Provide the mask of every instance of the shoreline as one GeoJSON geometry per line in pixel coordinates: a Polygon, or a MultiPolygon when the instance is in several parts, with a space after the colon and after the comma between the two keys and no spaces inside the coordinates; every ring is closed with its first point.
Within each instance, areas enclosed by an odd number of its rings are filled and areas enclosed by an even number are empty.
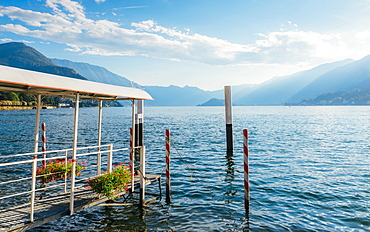
{"type": "Polygon", "coordinates": [[[24,110],[33,109],[33,106],[0,106],[0,111],[11,110],[24,110]]]}

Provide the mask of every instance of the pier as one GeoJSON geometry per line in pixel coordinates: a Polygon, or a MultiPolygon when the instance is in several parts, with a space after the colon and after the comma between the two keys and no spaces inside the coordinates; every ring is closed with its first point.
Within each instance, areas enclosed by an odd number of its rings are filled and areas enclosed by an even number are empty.
{"type": "MultiPolygon", "coordinates": [[[[35,201],[34,210],[34,222],[31,223],[29,218],[30,204],[24,204],[1,210],[0,213],[0,231],[22,231],[33,228],[62,217],[70,215],[69,207],[70,199],[70,193],[62,193],[62,194],[41,199],[35,201]]],[[[75,189],[75,194],[74,213],[93,206],[98,206],[107,201],[108,199],[84,187],[75,189]]],[[[131,205],[133,204],[128,202],[131,191],[125,191],[117,194],[124,198],[123,202],[110,204],[110,206],[119,205],[117,206],[131,205]]],[[[156,182],[160,183],[160,176],[147,174],[146,177],[146,185],[156,182]]],[[[139,187],[139,178],[135,178],[136,187],[139,187]]]]}
{"type": "Polygon", "coordinates": [[[108,200],[106,196],[95,193],[88,184],[88,180],[99,176],[103,173],[111,173],[114,167],[125,162],[129,162],[126,167],[131,169],[131,179],[126,188],[115,193],[115,197],[121,197],[119,203],[103,204],[120,206],[135,204],[129,201],[136,188],[140,190],[139,207],[157,198],[146,200],[145,186],[149,185],[155,182],[159,183],[159,194],[146,194],[148,195],[161,196],[160,181],[160,175],[146,174],[145,169],[145,146],[143,142],[143,128],[141,124],[139,130],[135,127],[135,118],[143,122],[143,100],[152,100],[151,96],[143,90],[134,88],[110,85],[49,74],[14,68],[0,65],[0,91],[20,92],[35,95],[37,100],[35,123],[33,152],[22,154],[0,155],[0,168],[2,172],[9,174],[9,179],[4,175],[0,182],[0,202],[2,206],[0,210],[0,231],[22,231],[36,227],[67,215],[72,215],[77,212],[89,207],[100,205],[108,200]],[[40,116],[42,107],[41,95],[71,98],[75,100],[73,124],[74,128],[71,135],[72,147],[67,149],[49,151],[45,149],[39,151],[40,116]],[[115,149],[113,144],[101,145],[102,101],[116,101],[125,100],[131,102],[132,114],[132,128],[131,141],[136,141],[140,137],[140,143],[132,143],[130,147],[115,149]],[[85,99],[99,101],[98,119],[98,138],[95,146],[83,147],[78,147],[79,101],[85,99]],[[40,175],[40,167],[45,168],[47,163],[61,164],[69,167],[70,171],[61,174],[56,173],[40,175]],[[135,161],[135,154],[139,154],[139,159],[135,161]],[[140,110],[136,111],[138,105],[140,106],[140,110]]]}

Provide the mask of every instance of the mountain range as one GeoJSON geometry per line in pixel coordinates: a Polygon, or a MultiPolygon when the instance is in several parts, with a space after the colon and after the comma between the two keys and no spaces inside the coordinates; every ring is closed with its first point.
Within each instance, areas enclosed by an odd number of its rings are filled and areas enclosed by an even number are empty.
{"type": "Polygon", "coordinates": [[[41,53],[35,49],[22,43],[14,42],[0,44],[0,64],[3,65],[19,68],[53,74],[75,78],[80,79],[87,79],[81,75],[74,70],[67,67],[57,66],[50,60],[41,53]]]}
{"type": "Polygon", "coordinates": [[[313,99],[304,100],[299,103],[293,105],[305,105],[303,106],[312,105],[369,105],[370,103],[370,87],[366,87],[368,88],[360,89],[356,89],[349,91],[345,91],[331,92],[319,95],[319,96],[313,99]]]}
{"type": "MultiPolygon", "coordinates": [[[[233,103],[237,105],[273,105],[298,104],[304,100],[314,99],[320,95],[342,91],[352,91],[356,89],[363,89],[370,86],[370,55],[360,60],[356,61],[349,59],[331,63],[323,64],[309,70],[299,72],[291,75],[276,77],[270,80],[260,84],[232,86],[232,94],[233,103]]],[[[49,59],[35,49],[22,43],[12,42],[8,43],[0,44],[0,64],[20,68],[66,76],[93,81],[123,86],[134,86],[133,82],[126,78],[111,72],[105,68],[91,64],[53,58],[49,59]]],[[[138,86],[148,92],[155,100],[146,102],[146,105],[155,106],[191,106],[200,105],[213,98],[219,99],[223,99],[223,90],[210,91],[206,91],[196,87],[185,86],[181,87],[170,85],[166,87],[160,86],[138,86]]]]}

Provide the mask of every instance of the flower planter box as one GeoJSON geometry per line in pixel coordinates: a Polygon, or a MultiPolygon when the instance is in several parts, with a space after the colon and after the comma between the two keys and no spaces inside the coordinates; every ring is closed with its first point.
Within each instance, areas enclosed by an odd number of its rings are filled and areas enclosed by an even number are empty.
{"type": "Polygon", "coordinates": [[[101,195],[105,196],[111,200],[115,200],[118,194],[123,191],[128,189],[128,183],[131,182],[132,177],[129,168],[121,163],[120,165],[114,165],[114,169],[110,172],[106,172],[101,175],[94,178],[91,178],[87,180],[88,185],[90,186],[92,190],[101,195]]]}
{"type": "MultiPolygon", "coordinates": [[[[71,177],[72,175],[72,161],[69,160],[68,159],[66,163],[64,160],[52,160],[47,163],[47,164],[42,166],[37,169],[36,174],[37,174],[36,179],[42,183],[47,183],[49,182],[58,180],[71,177]]],[[[81,162],[80,163],[76,163],[76,176],[80,175],[80,171],[84,169],[85,169],[82,165],[85,163],[81,162]]]]}

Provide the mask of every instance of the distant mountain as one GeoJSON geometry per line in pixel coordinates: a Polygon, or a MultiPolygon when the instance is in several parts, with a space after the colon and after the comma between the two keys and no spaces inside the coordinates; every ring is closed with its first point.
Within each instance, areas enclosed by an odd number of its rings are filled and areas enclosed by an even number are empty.
{"type": "MultiPolygon", "coordinates": [[[[147,101],[145,105],[156,106],[194,106],[202,103],[211,98],[216,97],[223,97],[223,90],[215,91],[207,91],[200,89],[196,87],[188,87],[190,86],[180,87],[172,85],[167,87],[157,86],[142,86],[154,99],[154,101],[147,101]]],[[[131,87],[131,81],[126,78],[113,73],[107,70],[106,68],[89,64],[87,63],[75,62],[67,60],[63,60],[52,58],[51,61],[58,65],[67,67],[72,68],[84,76],[89,80],[97,82],[123,86],[127,86],[131,87]]]]}
{"type": "MultiPolygon", "coordinates": [[[[233,86],[232,91],[232,101],[237,105],[283,105],[287,103],[301,102],[304,99],[314,99],[320,95],[327,93],[334,93],[338,91],[350,91],[356,89],[363,89],[370,85],[370,55],[358,61],[347,60],[321,65],[309,70],[296,73],[288,76],[276,77],[268,81],[258,85],[245,85],[233,86]]],[[[54,59],[50,60],[33,48],[20,43],[10,43],[0,44],[0,64],[37,71],[49,73],[82,79],[122,86],[131,86],[131,81],[126,78],[113,73],[102,67],[80,62],[74,62],[66,60],[54,59]]],[[[155,101],[146,101],[146,105],[155,106],[194,106],[210,101],[206,104],[217,104],[213,98],[220,99],[224,98],[223,89],[212,91],[207,91],[194,87],[187,86],[181,87],[171,85],[167,87],[157,86],[142,86],[146,91],[151,94],[155,101]]]]}
{"type": "Polygon", "coordinates": [[[319,96],[313,99],[306,99],[295,105],[370,105],[370,87],[366,87],[368,88],[360,89],[356,89],[349,91],[342,91],[326,93],[319,96]]]}
{"type": "MultiPolygon", "coordinates": [[[[194,106],[203,102],[207,100],[212,97],[218,96],[222,96],[223,92],[222,90],[218,91],[205,91],[195,87],[188,87],[190,86],[180,87],[171,85],[167,87],[157,86],[142,86],[154,99],[154,101],[147,101],[145,105],[156,106],[194,106]]],[[[80,73],[88,79],[92,81],[116,85],[125,86],[131,87],[131,81],[126,78],[113,73],[107,70],[106,68],[89,64],[88,63],[74,62],[73,61],[56,59],[49,59],[55,63],[55,64],[72,68],[80,73]]]]}
{"type": "Polygon", "coordinates": [[[131,81],[126,78],[113,73],[107,70],[106,68],[89,64],[87,63],[79,62],[75,62],[67,60],[64,60],[52,58],[50,60],[55,64],[57,65],[66,67],[71,68],[75,70],[86,78],[91,81],[109,84],[122,86],[131,87],[131,81]]]}
{"type": "Polygon", "coordinates": [[[206,102],[202,104],[196,105],[199,106],[224,106],[225,104],[225,100],[223,99],[213,98],[211,99],[206,102]]]}
{"type": "Polygon", "coordinates": [[[217,91],[207,91],[194,87],[187,86],[183,87],[173,86],[175,85],[171,85],[167,87],[157,86],[144,86],[144,90],[148,92],[155,100],[146,102],[147,105],[156,106],[195,106],[204,102],[212,98],[218,97],[219,98],[221,97],[223,92],[217,91]]]}
{"type": "Polygon", "coordinates": [[[302,89],[318,78],[322,75],[336,68],[347,64],[353,62],[353,60],[348,59],[342,61],[331,63],[321,65],[314,68],[306,71],[302,71],[288,76],[276,77],[259,85],[247,94],[244,95],[237,98],[235,98],[234,102],[239,105],[282,105],[294,96],[297,95],[296,99],[301,96],[296,94],[302,89]]]}
{"type": "Polygon", "coordinates": [[[6,43],[0,44],[0,64],[3,65],[35,71],[75,78],[80,79],[87,79],[76,72],[76,71],[70,68],[58,66],[52,62],[42,54],[35,49],[22,43],[16,42],[6,43]]]}
{"type": "Polygon", "coordinates": [[[304,99],[308,99],[317,97],[319,95],[330,92],[345,91],[349,91],[355,89],[362,89],[370,86],[370,55],[360,60],[356,61],[350,63],[334,69],[322,75],[318,78],[313,81],[290,98],[287,102],[291,103],[298,102],[304,99]]]}

